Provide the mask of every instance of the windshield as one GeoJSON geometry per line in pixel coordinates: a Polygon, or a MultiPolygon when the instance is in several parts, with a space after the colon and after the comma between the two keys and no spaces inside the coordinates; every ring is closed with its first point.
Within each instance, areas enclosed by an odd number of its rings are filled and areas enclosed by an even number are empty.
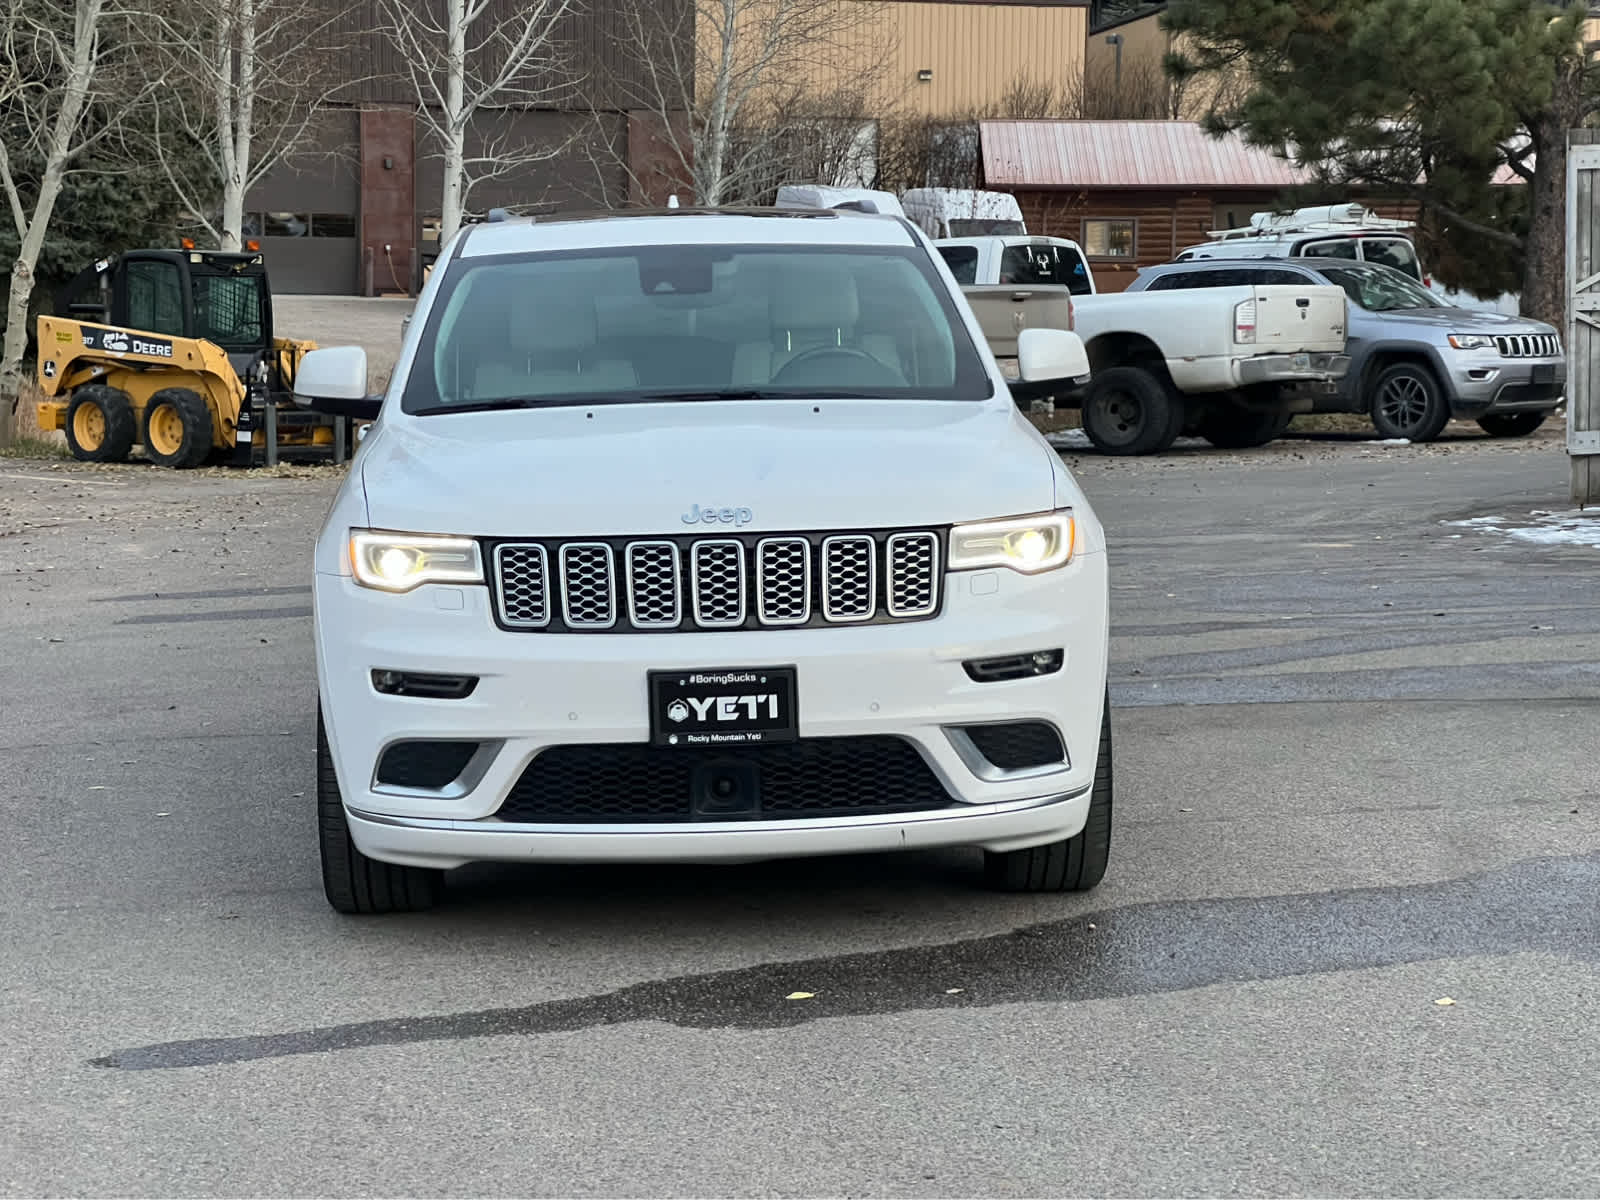
{"type": "Polygon", "coordinates": [[[1399,272],[1385,267],[1367,266],[1328,266],[1318,268],[1318,272],[1329,281],[1343,288],[1352,302],[1367,310],[1377,312],[1407,309],[1444,307],[1428,290],[1399,272]]]}
{"type": "Polygon", "coordinates": [[[1012,219],[952,219],[947,221],[950,236],[954,238],[982,236],[997,236],[1024,235],[1026,231],[1022,222],[1012,219]]]}
{"type": "Polygon", "coordinates": [[[196,336],[226,349],[256,349],[264,346],[262,291],[265,277],[258,275],[211,275],[196,271],[192,276],[196,319],[196,336]]]}
{"type": "Polygon", "coordinates": [[[465,259],[452,263],[422,338],[401,405],[409,413],[434,413],[462,407],[507,407],[683,400],[846,397],[981,400],[993,394],[988,374],[946,289],[918,248],[668,245],[465,259]]]}

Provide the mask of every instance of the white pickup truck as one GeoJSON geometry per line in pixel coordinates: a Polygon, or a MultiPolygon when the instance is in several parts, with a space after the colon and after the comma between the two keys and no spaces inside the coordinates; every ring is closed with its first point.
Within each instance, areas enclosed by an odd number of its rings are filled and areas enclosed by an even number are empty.
{"type": "Polygon", "coordinates": [[[1044,236],[996,235],[940,239],[934,244],[977,317],[989,345],[1019,402],[1032,398],[1037,390],[1019,386],[1016,340],[1023,328],[1072,328],[1072,304],[1074,297],[1094,294],[1094,280],[1080,246],[1070,240],[1044,236]]]}
{"type": "Polygon", "coordinates": [[[1326,389],[1348,372],[1350,360],[1346,352],[1347,298],[1341,287],[1311,285],[1255,285],[1087,296],[1073,300],[1073,328],[1087,346],[1093,374],[1081,397],[1084,431],[1097,448],[1110,454],[1133,455],[1164,451],[1182,434],[1198,434],[1221,448],[1262,445],[1282,434],[1295,412],[1311,410],[1311,390],[1326,389]]]}

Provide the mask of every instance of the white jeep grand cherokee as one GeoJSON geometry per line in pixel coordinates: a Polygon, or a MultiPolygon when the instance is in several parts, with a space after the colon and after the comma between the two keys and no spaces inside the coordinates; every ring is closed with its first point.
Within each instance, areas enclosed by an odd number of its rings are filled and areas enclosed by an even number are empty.
{"type": "MultiPolygon", "coordinates": [[[[470,861],[731,861],[961,845],[982,847],[991,884],[1011,890],[1089,889],[1106,869],[1113,804],[1107,701],[1108,581],[1102,529],[1071,475],[1018,409],[957,286],[927,238],[902,218],[826,212],[676,211],[480,223],[447,246],[419,300],[385,397],[367,399],[365,353],[349,347],[312,351],[297,372],[299,402],[323,411],[377,417],[331,507],[315,550],[319,829],[326,896],[343,913],[421,909],[437,900],[445,870],[470,861]]],[[[1018,356],[1026,380],[1088,375],[1081,341],[1061,330],[1026,330],[1018,356]]]]}

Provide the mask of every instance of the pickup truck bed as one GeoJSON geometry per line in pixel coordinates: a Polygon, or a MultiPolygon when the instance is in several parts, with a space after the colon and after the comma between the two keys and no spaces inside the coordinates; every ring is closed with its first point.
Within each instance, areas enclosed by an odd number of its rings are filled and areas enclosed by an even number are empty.
{"type": "Polygon", "coordinates": [[[1264,285],[1076,296],[1073,327],[1085,342],[1094,374],[1082,397],[1085,433],[1103,452],[1121,454],[1161,452],[1184,431],[1199,433],[1221,446],[1259,445],[1280,435],[1294,412],[1311,405],[1297,390],[1325,386],[1341,378],[1350,365],[1346,350],[1347,299],[1341,287],[1311,285],[1264,285]]]}

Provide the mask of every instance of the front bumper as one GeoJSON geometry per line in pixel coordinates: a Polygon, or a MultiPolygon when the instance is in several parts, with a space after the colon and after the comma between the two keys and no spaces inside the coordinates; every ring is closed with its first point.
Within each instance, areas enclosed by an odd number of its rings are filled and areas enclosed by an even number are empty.
{"type": "Polygon", "coordinates": [[[364,854],[389,862],[448,867],[476,860],[609,861],[725,861],[955,845],[1011,849],[1072,837],[1083,828],[1094,777],[1106,682],[1108,626],[1106,556],[1093,552],[1056,571],[1029,578],[1009,571],[949,573],[943,612],[933,620],[874,626],[652,635],[511,633],[496,628],[486,587],[425,587],[398,597],[361,588],[345,576],[315,577],[316,647],[323,717],[353,837],[364,854]],[[536,755],[553,746],[648,742],[647,670],[781,664],[796,666],[801,739],[889,735],[909,741],[951,795],[951,807],[888,815],[659,824],[529,824],[495,816],[536,755]],[[1027,720],[1053,723],[1066,747],[1067,765],[1027,772],[978,774],[951,731],[962,725],[1027,720]],[[438,792],[377,785],[374,768],[391,742],[464,738],[488,745],[460,784],[438,792]],[[468,698],[448,700],[381,694],[372,684],[373,670],[471,674],[480,680],[468,698]],[[974,682],[962,665],[966,660],[1061,649],[1064,664],[1053,674],[1002,682],[974,682]]]}
{"type": "Polygon", "coordinates": [[[1235,360],[1235,378],[1239,386],[1267,383],[1283,383],[1301,381],[1329,382],[1341,379],[1347,374],[1351,361],[1349,355],[1328,353],[1298,353],[1294,354],[1270,354],[1235,360]]]}
{"type": "Polygon", "coordinates": [[[1460,355],[1449,363],[1448,369],[1455,398],[1454,411],[1458,415],[1475,417],[1490,413],[1553,409],[1561,403],[1567,379],[1567,366],[1565,358],[1509,359],[1490,353],[1486,355],[1460,355]]]}

